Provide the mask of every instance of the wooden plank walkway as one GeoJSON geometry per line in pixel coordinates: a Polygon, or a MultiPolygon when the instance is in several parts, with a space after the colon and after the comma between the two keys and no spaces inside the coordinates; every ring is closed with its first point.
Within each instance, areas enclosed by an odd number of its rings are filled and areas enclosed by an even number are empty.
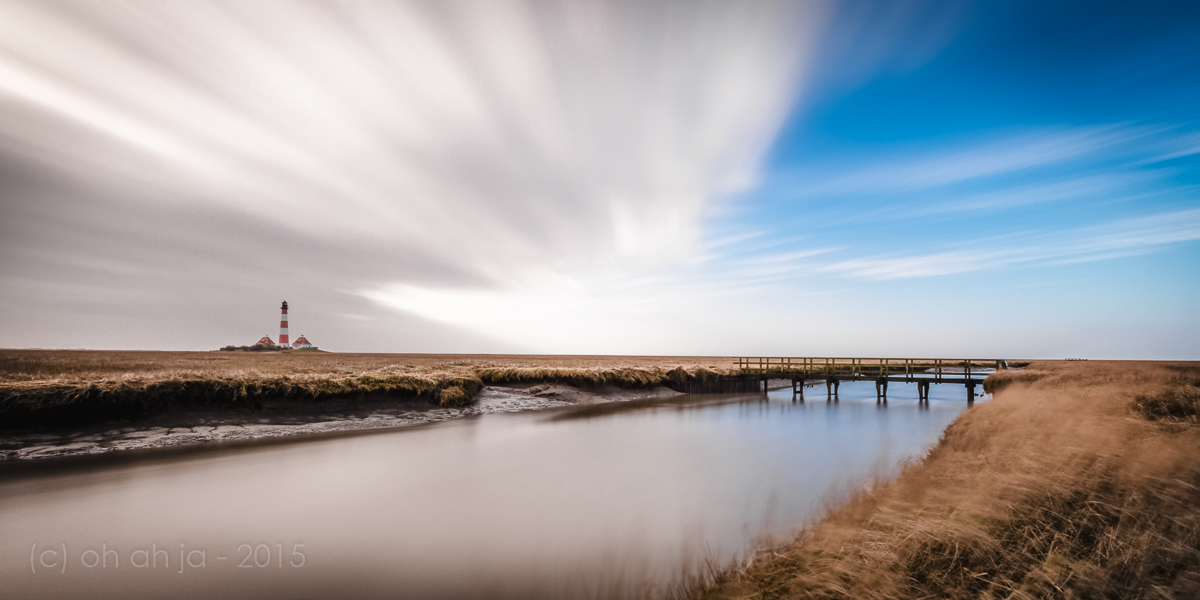
{"type": "Polygon", "coordinates": [[[967,389],[967,402],[973,404],[976,385],[980,385],[990,372],[1008,367],[1006,359],[888,358],[786,357],[733,357],[742,378],[762,380],[764,392],[770,379],[791,379],[793,395],[803,401],[803,388],[807,380],[823,380],[826,384],[829,398],[836,401],[838,384],[842,381],[876,381],[877,402],[886,402],[887,383],[892,382],[918,383],[919,401],[927,404],[929,386],[935,383],[964,385],[967,389]]]}

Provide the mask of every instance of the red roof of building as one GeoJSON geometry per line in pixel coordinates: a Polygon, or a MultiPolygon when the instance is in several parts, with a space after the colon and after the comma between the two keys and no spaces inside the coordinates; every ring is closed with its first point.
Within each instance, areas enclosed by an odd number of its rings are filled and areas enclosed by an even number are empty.
{"type": "Polygon", "coordinates": [[[275,344],[269,336],[265,336],[259,340],[255,345],[269,345],[274,346],[275,344]]]}
{"type": "Polygon", "coordinates": [[[312,343],[307,340],[307,338],[302,335],[292,343],[294,344],[292,345],[303,344],[310,344],[312,343]]]}

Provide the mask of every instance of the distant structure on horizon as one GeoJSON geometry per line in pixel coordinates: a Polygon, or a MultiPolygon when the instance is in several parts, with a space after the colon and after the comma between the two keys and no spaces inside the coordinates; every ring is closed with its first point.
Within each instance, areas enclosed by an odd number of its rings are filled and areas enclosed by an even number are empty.
{"type": "Polygon", "coordinates": [[[288,304],[285,299],[282,303],[282,309],[279,340],[279,345],[285,347],[289,346],[288,319],[288,304]]]}
{"type": "Polygon", "coordinates": [[[281,349],[304,349],[317,348],[303,334],[292,343],[289,344],[288,302],[283,300],[281,308],[281,315],[279,341],[278,345],[273,344],[269,337],[265,336],[255,345],[264,345],[281,349]]]}
{"type": "Polygon", "coordinates": [[[303,334],[292,343],[289,344],[288,303],[283,301],[281,308],[280,332],[277,345],[268,335],[264,335],[252,346],[227,346],[220,349],[227,351],[272,351],[296,349],[309,349],[318,350],[317,346],[313,345],[303,334]]]}

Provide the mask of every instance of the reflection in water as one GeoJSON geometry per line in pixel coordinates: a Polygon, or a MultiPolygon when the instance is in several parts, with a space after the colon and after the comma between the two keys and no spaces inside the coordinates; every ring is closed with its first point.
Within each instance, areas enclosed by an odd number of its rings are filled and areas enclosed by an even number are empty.
{"type": "Polygon", "coordinates": [[[11,474],[0,481],[0,568],[8,593],[18,597],[335,598],[608,597],[667,590],[687,570],[707,558],[725,565],[763,532],[793,530],[820,511],[822,499],[844,490],[856,480],[891,468],[935,442],[941,430],[966,406],[962,386],[934,386],[930,408],[918,408],[916,386],[892,384],[888,408],[876,408],[873,382],[841,384],[840,403],[830,404],[811,387],[805,403],[792,403],[790,388],[766,396],[696,397],[492,415],[378,433],[160,457],[33,477],[11,474]]]}

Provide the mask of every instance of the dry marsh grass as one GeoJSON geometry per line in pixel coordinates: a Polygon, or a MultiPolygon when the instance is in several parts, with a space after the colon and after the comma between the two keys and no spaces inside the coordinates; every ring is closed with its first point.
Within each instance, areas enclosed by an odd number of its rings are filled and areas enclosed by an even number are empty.
{"type": "Polygon", "coordinates": [[[469,375],[485,369],[504,377],[557,375],[566,376],[580,372],[667,371],[674,368],[724,370],[733,368],[730,359],[723,357],[654,357],[620,356],[384,354],[318,353],[294,352],[264,353],[212,352],[101,351],[0,350],[0,383],[27,381],[64,383],[133,380],[158,380],[199,378],[304,376],[346,376],[373,373],[434,376],[441,375],[469,375]]]}
{"type": "Polygon", "coordinates": [[[76,425],[122,418],[137,418],[178,409],[256,409],[266,400],[283,400],[301,404],[326,400],[363,398],[396,399],[421,398],[445,407],[468,405],[484,385],[548,381],[580,386],[648,387],[698,374],[701,378],[731,367],[727,358],[695,357],[352,354],[296,352],[247,353],[233,352],[169,352],[0,350],[0,429],[76,425]]]}
{"type": "Polygon", "coordinates": [[[855,495],[785,547],[761,550],[748,567],[722,571],[687,594],[697,598],[1200,598],[1200,426],[1193,420],[1149,421],[1138,404],[1180,406],[1195,399],[1186,388],[1200,377],[1200,364],[1035,363],[1027,371],[999,374],[999,395],[958,417],[923,461],[905,468],[897,478],[855,495]]]}
{"type": "Polygon", "coordinates": [[[1168,365],[1167,369],[1173,374],[1165,379],[1163,387],[1139,394],[1133,399],[1132,408],[1148,420],[1156,420],[1197,423],[1200,419],[1200,368],[1190,368],[1190,365],[1168,365]]]}
{"type": "Polygon", "coordinates": [[[1138,412],[1150,420],[1189,421],[1195,423],[1200,415],[1200,388],[1195,385],[1179,385],[1168,388],[1157,393],[1140,395],[1136,397],[1132,406],[1138,412]]]}

